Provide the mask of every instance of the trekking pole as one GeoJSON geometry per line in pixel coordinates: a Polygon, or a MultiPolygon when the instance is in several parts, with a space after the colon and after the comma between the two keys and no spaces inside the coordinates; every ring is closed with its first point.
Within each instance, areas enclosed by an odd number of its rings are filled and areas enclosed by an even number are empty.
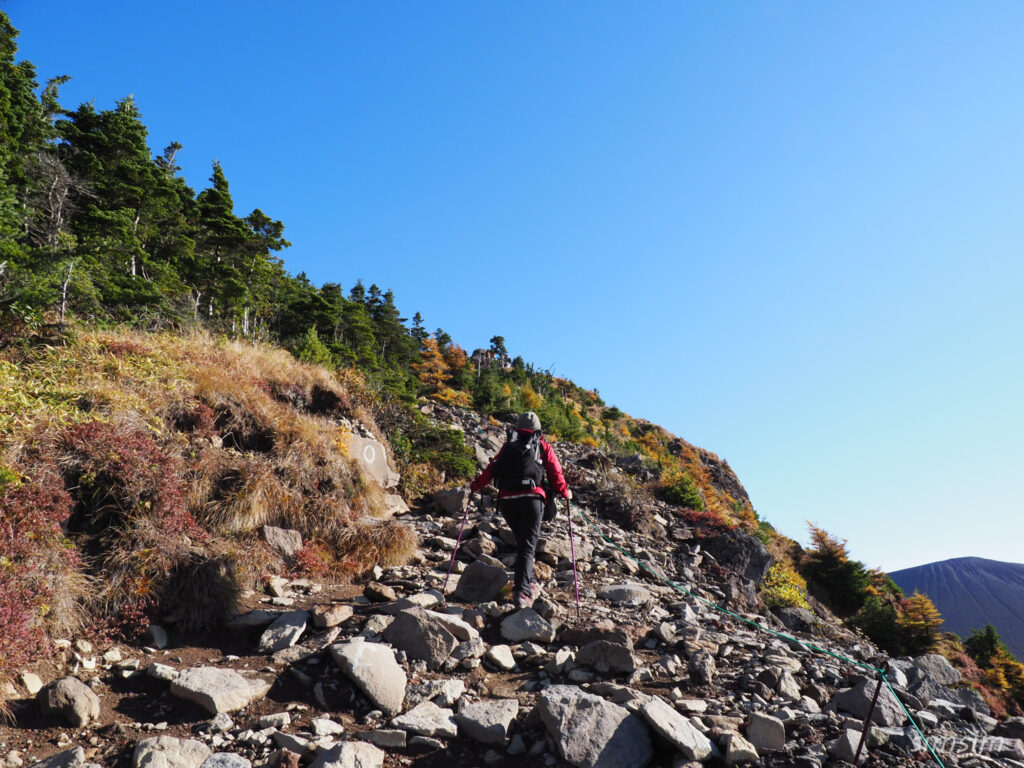
{"type": "Polygon", "coordinates": [[[468,518],[468,503],[464,510],[464,514],[456,543],[451,560],[442,589],[442,595],[446,594],[446,589],[449,578],[453,569],[456,556],[460,545],[464,530],[464,528],[468,518]]]}
{"type": "Polygon", "coordinates": [[[577,610],[577,619],[581,618],[577,569],[574,547],[574,538],[572,526],[571,505],[570,500],[566,497],[567,512],[570,540],[574,579],[574,585],[575,599],[577,610]]]}

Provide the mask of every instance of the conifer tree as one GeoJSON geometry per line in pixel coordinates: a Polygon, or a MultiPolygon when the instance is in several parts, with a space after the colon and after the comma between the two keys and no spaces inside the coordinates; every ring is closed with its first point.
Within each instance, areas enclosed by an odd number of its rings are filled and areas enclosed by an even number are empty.
{"type": "Polygon", "coordinates": [[[939,638],[939,632],[943,623],[941,615],[932,602],[927,596],[916,590],[911,597],[903,601],[897,622],[904,635],[905,640],[909,653],[915,655],[933,650],[939,638]]]}

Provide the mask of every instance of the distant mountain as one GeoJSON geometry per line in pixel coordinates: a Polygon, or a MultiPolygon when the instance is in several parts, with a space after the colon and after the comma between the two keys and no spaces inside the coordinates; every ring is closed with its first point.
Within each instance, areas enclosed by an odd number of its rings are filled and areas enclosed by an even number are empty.
{"type": "Polygon", "coordinates": [[[1005,643],[1019,659],[1024,659],[1024,564],[1003,562],[974,557],[962,557],[892,572],[888,574],[908,596],[916,589],[928,596],[946,619],[943,629],[965,637],[973,630],[990,623],[996,627],[1005,643]]]}

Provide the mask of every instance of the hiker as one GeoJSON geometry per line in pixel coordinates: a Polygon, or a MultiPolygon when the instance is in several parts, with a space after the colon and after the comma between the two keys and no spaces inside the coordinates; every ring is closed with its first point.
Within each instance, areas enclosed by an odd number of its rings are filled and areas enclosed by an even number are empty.
{"type": "Polygon", "coordinates": [[[571,500],[572,494],[568,488],[559,461],[550,444],[543,439],[540,420],[534,412],[524,412],[517,418],[515,439],[507,442],[490,463],[471,484],[471,490],[477,492],[492,481],[499,489],[499,508],[515,537],[517,546],[514,587],[515,604],[518,609],[531,607],[542,590],[534,574],[535,550],[538,542],[546,501],[553,513],[554,498],[548,498],[548,494],[556,494],[571,500]],[[547,488],[543,481],[547,476],[547,488]]]}

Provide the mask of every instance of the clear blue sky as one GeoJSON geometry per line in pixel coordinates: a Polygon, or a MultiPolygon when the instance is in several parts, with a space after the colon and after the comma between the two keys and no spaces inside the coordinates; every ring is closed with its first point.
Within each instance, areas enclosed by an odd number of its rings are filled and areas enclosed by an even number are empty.
{"type": "Polygon", "coordinates": [[[469,350],[503,334],[511,351],[599,391],[610,402],[729,459],[762,515],[785,533],[805,541],[807,518],[848,539],[854,556],[890,570],[966,554],[1020,562],[1022,525],[1024,276],[1024,3],[775,3],[183,2],[8,0],[0,5],[22,32],[21,51],[45,77],[68,73],[64,104],[92,101],[102,109],[133,93],[149,127],[153,152],[177,139],[186,177],[197,190],[206,184],[213,159],[223,162],[240,213],[259,207],[287,225],[289,269],[348,287],[357,279],[393,289],[404,313],[421,313],[469,350]]]}

